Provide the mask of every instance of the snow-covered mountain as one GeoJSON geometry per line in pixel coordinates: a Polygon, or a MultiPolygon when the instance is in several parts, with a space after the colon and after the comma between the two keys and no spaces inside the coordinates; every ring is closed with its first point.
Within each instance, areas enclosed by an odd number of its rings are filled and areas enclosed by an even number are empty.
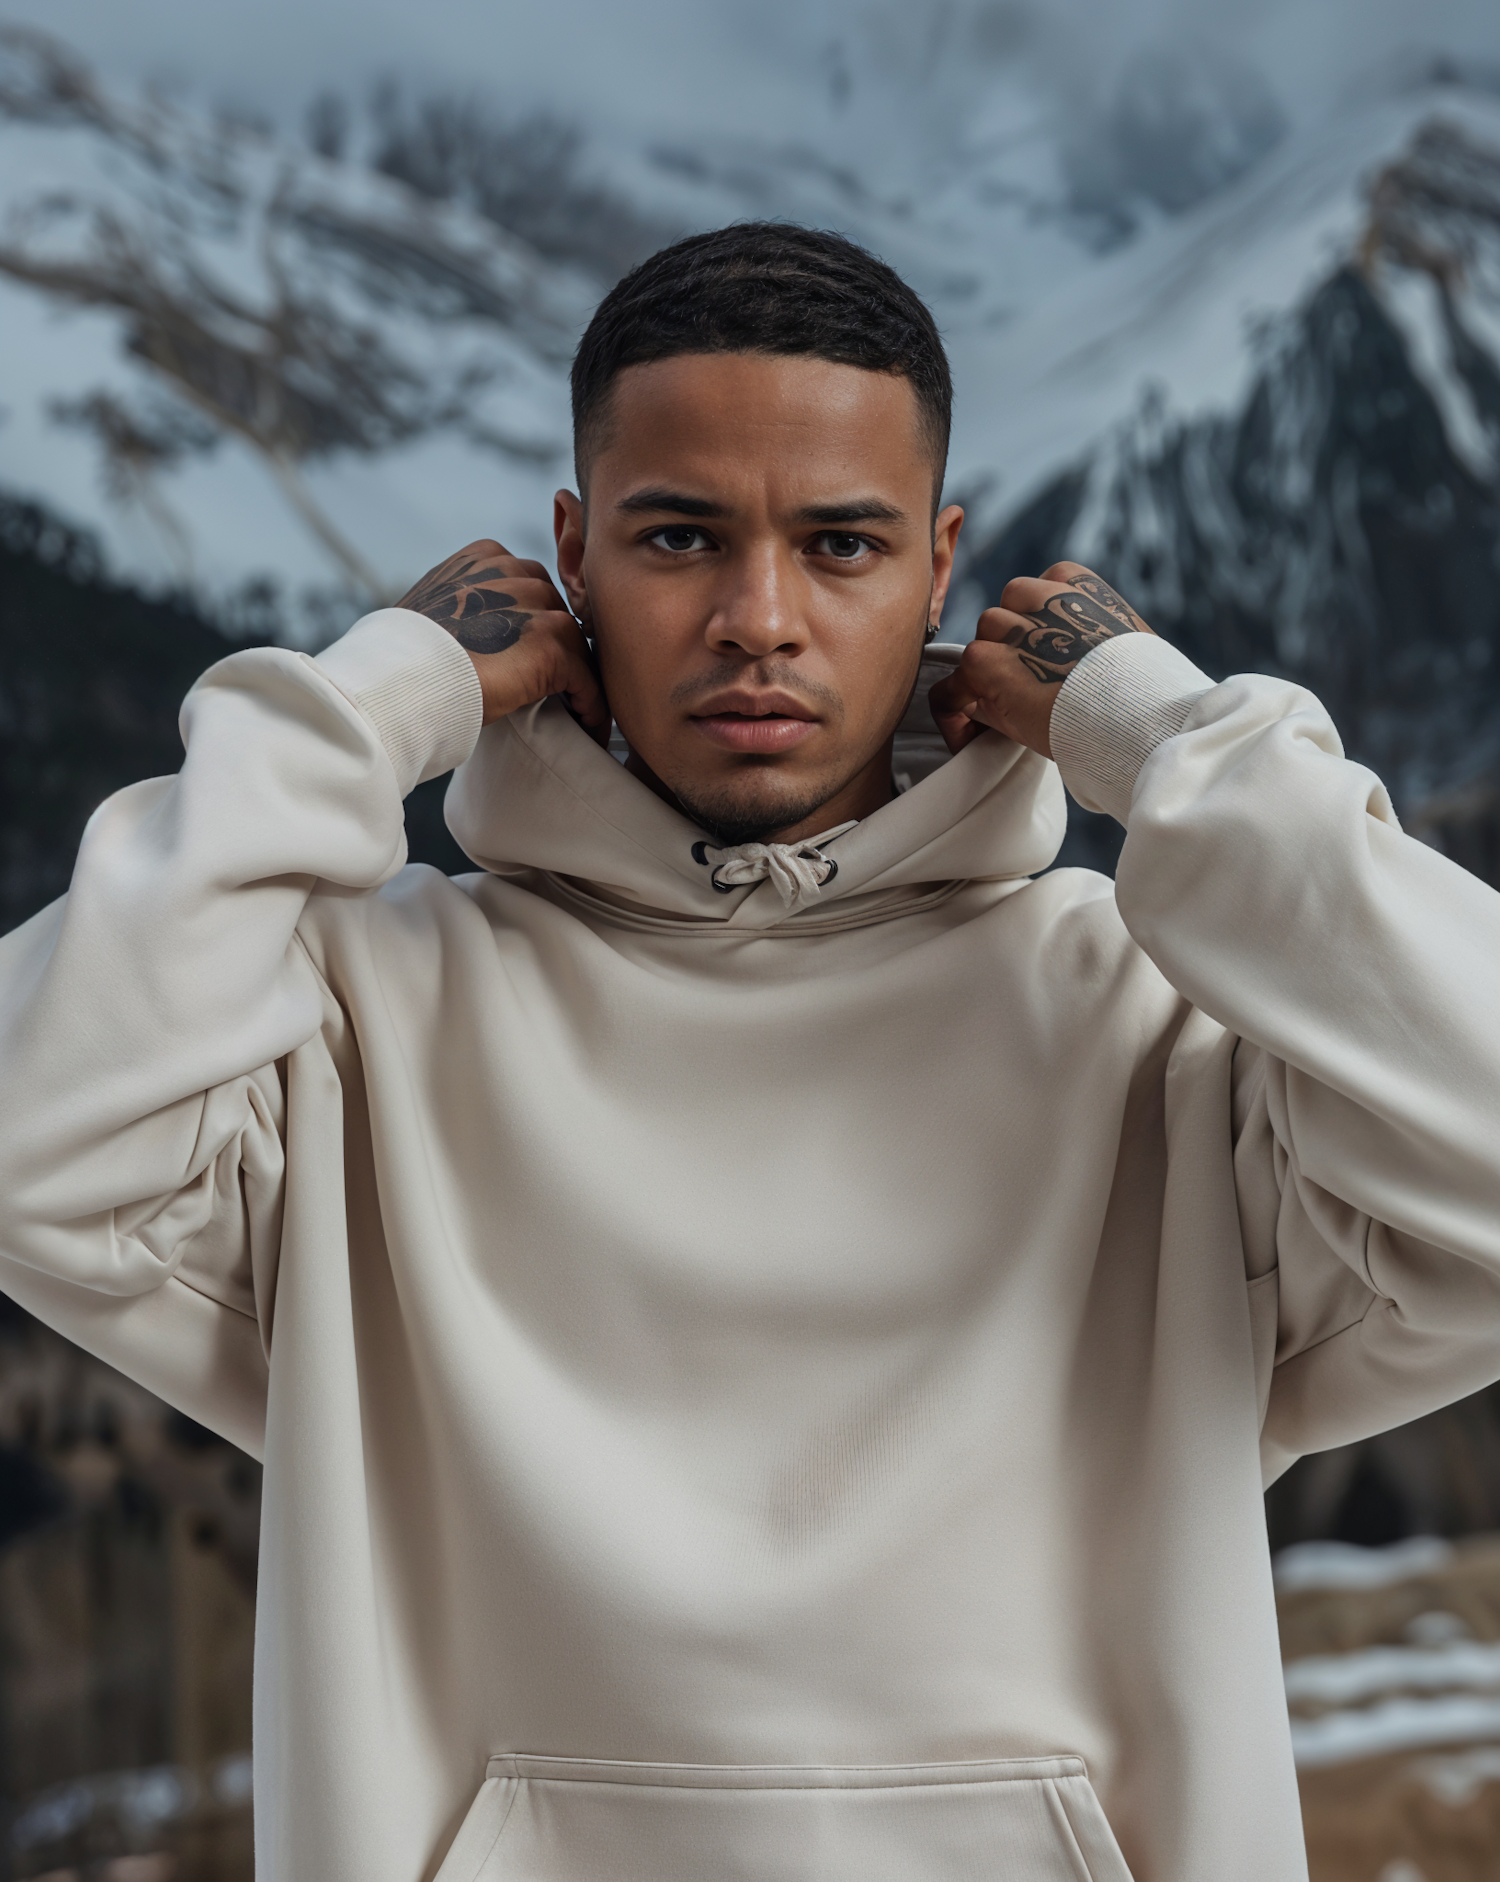
{"type": "MultiPolygon", "coordinates": [[[[1388,156],[1360,175],[1354,224],[1312,213],[1300,232],[1268,218],[1276,178],[1257,181],[1237,219],[1243,273],[1271,279],[1295,241],[1312,261],[1285,306],[1242,337],[1236,358],[1241,382],[1229,398],[1192,396],[1204,365],[1186,349],[1175,373],[1152,374],[1123,419],[1039,479],[997,532],[972,573],[990,589],[1010,571],[1070,555],[1107,569],[1153,622],[1213,671],[1277,671],[1310,685],[1330,707],[1350,748],[1379,771],[1420,828],[1483,826],[1493,853],[1500,754],[1500,142],[1493,107],[1457,96],[1401,128],[1388,156]]],[[[1500,853],[1465,858],[1491,876],[1500,873],[1500,853]]],[[[1082,360],[1075,354],[1058,376],[1075,379],[1082,360]]],[[[1144,323],[1159,347],[1161,318],[1144,323]]]]}
{"type": "MultiPolygon", "coordinates": [[[[925,116],[905,141],[884,136],[913,52],[894,25],[858,74],[831,70],[827,120],[796,142],[615,140],[579,167],[567,126],[500,123],[472,105],[425,105],[392,92],[357,126],[336,97],[319,101],[307,146],[103,85],[64,48],[34,33],[0,30],[0,318],[5,334],[0,483],[96,530],[114,569],[148,585],[176,584],[222,619],[264,607],[268,583],[291,631],[333,622],[356,595],[399,590],[449,544],[493,532],[523,553],[547,553],[552,490],[569,476],[566,359],[593,303],[622,267],[676,233],[761,214],[844,228],[877,246],[930,297],[948,326],[984,335],[1089,266],[1150,198],[1127,162],[1112,195],[1100,188],[1100,159],[1057,139],[1005,72],[955,57],[928,75],[925,116]],[[857,167],[828,154],[841,141],[868,154],[857,167]]],[[[1194,93],[1184,135],[1194,163],[1232,170],[1245,151],[1200,152],[1204,101],[1194,93]]],[[[1129,124],[1109,134],[1132,151],[1129,124]]]]}
{"type": "Polygon", "coordinates": [[[10,32],[0,73],[0,485],[93,529],[115,571],[148,586],[183,588],[218,619],[274,619],[293,636],[332,631],[367,597],[395,592],[453,545],[483,532],[546,556],[552,490],[570,477],[565,362],[588,311],[618,269],[674,232],[764,214],[844,229],[882,252],[928,296],[948,337],[959,391],[949,489],[970,505],[968,575],[949,615],[958,637],[1008,574],[1071,552],[1106,566],[1209,666],[1277,666],[1323,689],[1361,752],[1386,768],[1407,805],[1470,789],[1500,758],[1500,572],[1495,563],[1500,449],[1500,97],[1491,78],[1438,63],[1387,71],[1311,121],[1289,125],[1263,83],[1205,52],[1143,53],[1110,96],[1065,122],[976,31],[922,76],[919,122],[885,138],[915,56],[896,14],[857,72],[830,47],[826,112],[797,141],[643,138],[579,147],[565,126],[510,126],[390,97],[362,130],[328,100],[310,146],[104,87],[54,43],[10,32]]]}
{"type": "Polygon", "coordinates": [[[96,529],[116,570],[150,586],[175,585],[221,616],[247,604],[256,583],[275,583],[296,627],[321,598],[335,612],[431,562],[434,545],[537,514],[527,540],[541,543],[548,510],[538,499],[567,465],[566,361],[598,286],[461,206],[435,203],[384,177],[142,99],[111,98],[54,46],[11,34],[0,92],[0,169],[9,187],[0,234],[0,321],[5,337],[0,482],[96,529]]]}

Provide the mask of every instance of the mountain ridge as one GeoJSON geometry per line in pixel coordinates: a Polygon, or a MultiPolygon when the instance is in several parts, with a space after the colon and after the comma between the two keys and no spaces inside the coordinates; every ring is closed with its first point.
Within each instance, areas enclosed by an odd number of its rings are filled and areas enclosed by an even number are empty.
{"type": "Polygon", "coordinates": [[[1217,678],[1239,669],[1276,673],[1307,686],[1328,706],[1352,754],[1377,771],[1413,825],[1441,844],[1456,842],[1495,880],[1493,827],[1500,768],[1500,357],[1491,336],[1500,336],[1500,156],[1459,127],[1435,121],[1371,181],[1369,220],[1358,247],[1294,308],[1260,333],[1256,368],[1243,395],[1223,411],[1172,415],[1153,394],[1093,452],[1063,470],[997,532],[974,563],[972,577],[990,593],[1016,569],[1070,557],[1100,568],[1165,633],[1217,678]]]}
{"type": "Polygon", "coordinates": [[[1150,383],[1180,416],[1228,407],[1255,373],[1253,329],[1286,313],[1355,249],[1368,214],[1363,177],[1389,162],[1437,108],[1500,142],[1500,99],[1444,69],[1360,97],[1312,129],[1276,127],[1265,99],[1221,145],[1208,134],[1213,102],[1247,89],[1240,79],[1160,59],[1106,109],[1105,146],[1141,150],[1118,163],[1106,240],[1080,172],[1079,129],[1048,130],[1045,100],[1024,101],[1001,65],[952,81],[955,123],[913,144],[915,170],[837,162],[830,127],[800,143],[725,138],[686,152],[665,135],[579,154],[565,126],[513,126],[391,99],[355,158],[335,102],[324,102],[316,150],[104,86],[58,43],[11,30],[0,43],[0,308],[11,342],[0,443],[0,484],[94,530],[114,571],[155,590],[187,590],[207,615],[232,615],[247,584],[274,585],[286,635],[308,643],[325,638],[371,598],[387,599],[456,539],[497,533],[520,553],[547,556],[551,490],[568,477],[567,353],[592,304],[624,259],[668,234],[763,213],[839,227],[878,249],[930,296],[952,352],[958,391],[949,491],[970,504],[970,561],[1067,468],[1103,450],[1150,383]],[[502,226],[530,172],[517,154],[531,137],[556,171],[551,196],[527,197],[529,235],[502,226]]]}

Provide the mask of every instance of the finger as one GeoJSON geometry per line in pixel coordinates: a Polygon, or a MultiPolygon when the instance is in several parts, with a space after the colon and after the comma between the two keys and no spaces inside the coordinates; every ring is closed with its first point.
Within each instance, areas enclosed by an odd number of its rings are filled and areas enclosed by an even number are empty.
{"type": "Polygon", "coordinates": [[[964,710],[985,695],[1002,672],[1005,651],[992,642],[976,640],[966,647],[957,665],[930,689],[929,700],[940,710],[947,712],[964,710]]]}
{"type": "MultiPolygon", "coordinates": [[[[514,557],[495,539],[484,538],[475,540],[431,569],[409,590],[398,605],[420,612],[433,612],[457,588],[509,581],[531,581],[545,584],[550,594],[557,595],[544,565],[532,560],[514,557]]],[[[560,595],[556,605],[562,605],[560,595]]]]}
{"type": "Polygon", "coordinates": [[[976,630],[975,644],[982,642],[1005,642],[1018,629],[1023,630],[1033,624],[1028,616],[1005,606],[996,606],[987,609],[980,615],[976,630]]]}
{"type": "Polygon", "coordinates": [[[1052,565],[1042,577],[1017,577],[1008,582],[1001,596],[1001,606],[1017,614],[1034,616],[1044,611],[1050,598],[1071,589],[1086,595],[1120,631],[1152,633],[1149,626],[1120,594],[1097,573],[1076,562],[1060,562],[1052,565]]]}
{"type": "Polygon", "coordinates": [[[981,722],[962,715],[940,715],[934,708],[933,717],[939,733],[951,755],[955,755],[987,728],[981,722]]]}
{"type": "Polygon", "coordinates": [[[563,696],[593,732],[607,717],[607,709],[581,632],[570,614],[556,611],[518,617],[503,611],[451,630],[473,659],[485,699],[484,724],[553,696],[563,696]]]}
{"type": "Polygon", "coordinates": [[[407,603],[437,622],[473,653],[498,653],[541,624],[556,625],[573,620],[560,596],[546,581],[525,580],[513,582],[498,577],[492,580],[457,579],[419,598],[422,605],[407,603]]]}
{"type": "Polygon", "coordinates": [[[497,540],[482,537],[470,543],[450,556],[437,567],[442,570],[465,567],[474,563],[508,559],[509,553],[497,540]]]}
{"type": "Polygon", "coordinates": [[[950,753],[955,753],[974,738],[982,728],[970,715],[977,703],[970,688],[955,688],[953,675],[929,690],[928,705],[934,722],[950,753]]]}
{"type": "Polygon", "coordinates": [[[956,670],[933,685],[928,694],[928,704],[935,724],[950,752],[955,753],[976,736],[980,728],[968,714],[977,702],[972,686],[965,684],[956,670]]]}
{"type": "Polygon", "coordinates": [[[504,554],[477,558],[463,571],[464,579],[471,581],[529,582],[542,584],[552,593],[558,593],[553,577],[545,566],[533,560],[510,557],[504,554]]]}
{"type": "Polygon", "coordinates": [[[600,682],[587,662],[577,658],[570,665],[567,682],[561,696],[575,719],[601,746],[607,744],[612,723],[612,716],[600,682]]]}
{"type": "Polygon", "coordinates": [[[570,617],[567,625],[559,630],[556,642],[560,664],[553,692],[562,697],[573,717],[599,744],[607,743],[612,718],[592,654],[584,637],[570,617]]]}
{"type": "Polygon", "coordinates": [[[1002,641],[1021,650],[1023,662],[1036,679],[1047,684],[1060,683],[1076,664],[1101,644],[1117,636],[1150,631],[1114,591],[1086,571],[1074,583],[1055,583],[1042,578],[1015,578],[1005,586],[1002,607],[985,611],[976,637],[987,643],[1002,641]]]}
{"type": "Polygon", "coordinates": [[[1016,577],[1008,581],[1001,594],[999,606],[1015,615],[1032,615],[1042,611],[1047,601],[1057,594],[1067,593],[1071,585],[1046,578],[1016,577]]]}
{"type": "MultiPolygon", "coordinates": [[[[974,641],[966,651],[951,692],[938,700],[938,712],[958,711],[975,724],[986,726],[1047,756],[1050,752],[1049,726],[1055,691],[1051,685],[1038,685],[1038,675],[1026,653],[1013,644],[974,641]]],[[[957,728],[949,721],[939,726],[946,736],[957,728]]]]}
{"type": "Polygon", "coordinates": [[[548,580],[529,577],[512,578],[501,574],[482,573],[482,577],[461,584],[461,595],[471,598],[469,607],[487,610],[497,606],[517,608],[534,614],[553,613],[569,613],[563,598],[548,580]]]}
{"type": "Polygon", "coordinates": [[[958,666],[930,689],[928,699],[933,719],[950,752],[955,753],[980,734],[988,721],[985,716],[988,699],[1003,672],[990,669],[989,650],[976,641],[966,648],[958,666]]]}
{"type": "Polygon", "coordinates": [[[512,610],[500,610],[450,626],[448,630],[481,667],[481,680],[490,671],[497,697],[509,697],[505,712],[564,690],[564,657],[570,633],[577,634],[576,625],[568,615],[552,611],[529,615],[512,610]]]}
{"type": "Polygon", "coordinates": [[[1148,633],[1154,632],[1134,608],[1100,575],[1083,565],[1072,562],[1061,562],[1048,569],[1043,579],[1061,581],[1091,597],[1105,612],[1116,619],[1129,631],[1148,633]]]}
{"type": "Polygon", "coordinates": [[[462,565],[474,565],[497,566],[508,577],[517,579],[528,578],[552,583],[553,577],[547,566],[534,559],[515,556],[494,539],[480,539],[457,553],[450,561],[462,565]]]}
{"type": "MultiPolygon", "coordinates": [[[[995,676],[992,688],[1009,695],[1009,690],[1028,679],[1049,687],[1060,686],[1077,663],[1099,639],[1120,629],[1111,629],[1088,640],[1068,624],[1040,611],[1025,615],[995,607],[981,617],[980,634],[973,645],[991,649],[1004,663],[995,676]]],[[[1077,596],[1074,590],[1058,584],[1053,593],[1077,596]]],[[[1000,720],[987,716],[987,722],[1000,727],[1000,720]]],[[[999,728],[1015,735],[1011,723],[999,728]]]]}
{"type": "Polygon", "coordinates": [[[960,666],[933,684],[928,693],[929,705],[935,716],[961,714],[975,701],[976,694],[971,682],[965,677],[960,666]]]}
{"type": "Polygon", "coordinates": [[[396,602],[398,607],[427,615],[442,622],[452,611],[454,597],[476,569],[496,567],[505,553],[499,544],[490,539],[478,539],[428,571],[396,602]]]}

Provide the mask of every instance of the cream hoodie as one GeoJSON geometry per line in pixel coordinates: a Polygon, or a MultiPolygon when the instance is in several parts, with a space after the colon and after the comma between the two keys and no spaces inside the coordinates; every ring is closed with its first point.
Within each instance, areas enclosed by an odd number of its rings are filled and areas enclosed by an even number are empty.
{"type": "Polygon", "coordinates": [[[1500,1375],[1500,896],[1399,831],[1379,783],[1348,761],[1314,698],[1266,677],[1212,683],[1159,639],[1126,636],[1092,652],[1059,694],[1054,743],[1075,794],[1129,825],[1117,882],[1047,865],[1064,828],[1057,769],[992,733],[945,762],[919,693],[897,763],[912,787],[828,847],[838,874],[790,917],[770,881],[715,894],[694,830],[548,704],[486,729],[467,656],[422,617],[383,610],[318,659],[273,649],[232,655],[186,701],[182,773],[121,791],[89,823],[71,893],[0,943],[0,1280],[31,1311],[267,1461],[255,1705],[259,1882],[969,1882],[1291,1882],[1305,1874],[1259,1491],[1292,1457],[1403,1421],[1500,1375]],[[460,760],[448,816],[481,874],[403,868],[402,794],[460,760]]]}

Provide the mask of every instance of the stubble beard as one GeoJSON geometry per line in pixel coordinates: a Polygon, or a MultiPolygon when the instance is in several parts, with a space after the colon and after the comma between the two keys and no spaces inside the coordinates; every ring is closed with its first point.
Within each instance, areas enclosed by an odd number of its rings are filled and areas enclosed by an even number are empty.
{"type": "MultiPolygon", "coordinates": [[[[848,774],[802,780],[788,780],[773,757],[751,758],[742,761],[730,775],[699,783],[690,778],[666,780],[656,775],[633,746],[629,768],[655,787],[722,847],[766,841],[812,817],[820,806],[842,791],[862,767],[857,763],[848,774]]],[[[810,684],[778,660],[755,663],[754,678],[762,686],[783,686],[824,710],[835,722],[843,719],[843,701],[832,688],[810,684]]],[[[699,675],[673,690],[673,704],[689,704],[723,685],[741,679],[747,671],[743,662],[726,662],[719,672],[699,675]]]]}
{"type": "Polygon", "coordinates": [[[806,786],[800,794],[783,796],[775,804],[748,802],[745,786],[742,781],[726,782],[707,792],[678,788],[673,791],[677,801],[688,818],[715,837],[719,847],[733,847],[747,843],[772,841],[778,833],[802,824],[843,789],[852,779],[841,779],[827,784],[806,786]]]}

